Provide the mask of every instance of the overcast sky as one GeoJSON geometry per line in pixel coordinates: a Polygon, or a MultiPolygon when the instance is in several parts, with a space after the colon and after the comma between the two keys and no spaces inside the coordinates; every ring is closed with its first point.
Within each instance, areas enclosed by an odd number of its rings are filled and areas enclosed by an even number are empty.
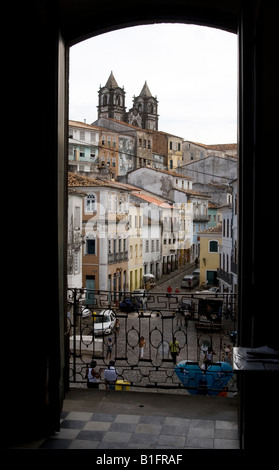
{"type": "Polygon", "coordinates": [[[153,96],[158,96],[159,130],[179,136],[187,140],[208,144],[237,142],[237,35],[216,29],[192,25],[178,24],[158,24],[127,28],[97,36],[71,47],[70,52],[70,92],[69,115],[70,119],[91,123],[97,119],[98,92],[100,85],[104,86],[112,70],[119,87],[124,86],[126,93],[126,110],[131,109],[133,96],[138,96],[146,80],[153,96]]]}

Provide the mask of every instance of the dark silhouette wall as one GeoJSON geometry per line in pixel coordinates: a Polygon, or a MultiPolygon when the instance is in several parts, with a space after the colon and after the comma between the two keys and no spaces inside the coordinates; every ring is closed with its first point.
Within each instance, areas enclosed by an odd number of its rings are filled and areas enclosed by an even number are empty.
{"type": "MultiPolygon", "coordinates": [[[[266,284],[266,279],[277,279],[263,275],[271,273],[276,265],[276,234],[271,229],[277,207],[268,202],[275,200],[277,183],[274,142],[278,129],[278,85],[275,71],[277,44],[277,4],[268,0],[171,0],[137,0],[132,4],[126,0],[108,1],[104,10],[104,3],[99,0],[62,0],[54,2],[38,0],[30,3],[15,4],[15,11],[7,15],[10,26],[8,39],[16,44],[10,56],[9,77],[12,81],[13,118],[8,124],[13,138],[24,151],[13,156],[12,162],[16,172],[11,173],[12,165],[6,175],[13,202],[9,209],[9,220],[13,222],[8,234],[12,236],[13,257],[9,264],[9,286],[5,292],[10,305],[4,315],[8,320],[6,332],[7,370],[22,369],[23,381],[9,378],[5,384],[5,403],[10,411],[6,425],[8,442],[46,435],[59,427],[59,416],[67,386],[67,338],[64,333],[66,271],[65,267],[67,194],[65,186],[67,130],[68,47],[81,40],[104,32],[122,27],[163,21],[202,24],[237,32],[239,36],[239,310],[239,344],[245,346],[273,345],[278,347],[279,317],[276,306],[276,282],[266,284]],[[269,170],[274,159],[274,171],[269,170]]],[[[271,373],[264,377],[265,386],[260,386],[257,374],[242,378],[240,386],[240,424],[242,439],[246,448],[259,444],[268,446],[273,437],[266,431],[269,415],[274,417],[277,406],[276,397],[273,393],[277,374],[271,373]],[[255,407],[259,425],[255,428],[255,407]],[[259,426],[264,430],[259,434],[259,426]]]]}

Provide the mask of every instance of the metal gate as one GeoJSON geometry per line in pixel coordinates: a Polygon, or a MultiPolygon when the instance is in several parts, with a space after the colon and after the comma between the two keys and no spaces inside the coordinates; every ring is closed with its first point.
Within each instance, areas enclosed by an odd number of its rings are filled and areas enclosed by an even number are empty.
{"type": "MultiPolygon", "coordinates": [[[[86,370],[93,358],[101,372],[107,367],[110,359],[114,359],[117,371],[120,378],[130,383],[133,388],[150,388],[171,389],[184,388],[175,372],[175,363],[187,360],[202,366],[206,352],[212,347],[214,354],[213,362],[231,362],[232,348],[236,340],[237,309],[236,296],[231,294],[221,294],[192,292],[170,294],[148,291],[134,293],[112,292],[96,290],[76,289],[72,288],[68,290],[67,330],[69,337],[69,378],[72,383],[86,383],[86,370]],[[179,353],[176,359],[171,354],[170,345],[175,337],[179,345],[179,353]],[[142,353],[140,349],[140,341],[143,337],[145,343],[142,353]],[[94,299],[94,304],[86,305],[87,298],[94,299]],[[107,348],[111,344],[112,353],[107,348]]],[[[235,384],[230,382],[230,388],[235,390],[235,384]]]]}

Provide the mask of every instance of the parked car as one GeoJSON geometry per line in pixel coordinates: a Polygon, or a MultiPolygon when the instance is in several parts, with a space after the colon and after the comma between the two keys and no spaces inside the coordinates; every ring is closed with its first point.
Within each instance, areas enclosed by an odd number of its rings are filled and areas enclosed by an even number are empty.
{"type": "Polygon", "coordinates": [[[129,297],[126,297],[120,302],[119,307],[121,311],[130,312],[134,311],[136,309],[134,308],[139,308],[139,302],[137,306],[137,304],[136,299],[133,299],[129,297]]]}
{"type": "Polygon", "coordinates": [[[136,304],[137,308],[140,306],[141,307],[142,307],[143,301],[142,299],[145,298],[146,300],[146,301],[150,299],[150,296],[147,290],[143,289],[136,289],[131,293],[131,297],[136,304]]]}
{"type": "Polygon", "coordinates": [[[203,293],[209,293],[214,294],[219,292],[219,287],[211,287],[211,288],[201,291],[203,293]]]}
{"type": "Polygon", "coordinates": [[[185,275],[183,279],[182,280],[181,284],[181,288],[188,288],[190,289],[198,285],[199,285],[199,279],[198,277],[191,274],[189,275],[185,275]]]}
{"type": "Polygon", "coordinates": [[[200,277],[200,270],[201,269],[197,268],[192,272],[192,275],[199,277],[200,277]]]}
{"type": "Polygon", "coordinates": [[[81,308],[81,312],[82,318],[85,318],[91,315],[92,314],[91,310],[86,307],[82,306],[81,308]]]}
{"type": "Polygon", "coordinates": [[[144,289],[138,289],[134,290],[131,294],[132,297],[140,297],[140,298],[144,296],[148,299],[149,298],[148,291],[147,291],[144,289]]]}
{"type": "Polygon", "coordinates": [[[112,310],[106,309],[94,316],[93,321],[94,321],[93,326],[94,335],[97,336],[110,334],[114,328],[115,327],[116,319],[115,313],[112,310]]]}

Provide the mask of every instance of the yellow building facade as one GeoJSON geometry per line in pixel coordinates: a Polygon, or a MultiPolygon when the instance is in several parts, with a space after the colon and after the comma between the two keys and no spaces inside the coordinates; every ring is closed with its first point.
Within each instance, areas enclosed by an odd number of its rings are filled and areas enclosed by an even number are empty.
{"type": "Polygon", "coordinates": [[[222,225],[217,225],[219,226],[212,227],[204,231],[198,232],[200,239],[200,286],[214,286],[218,285],[217,275],[217,271],[219,268],[219,247],[222,241],[222,225]]]}
{"type": "Polygon", "coordinates": [[[128,263],[128,288],[127,290],[131,292],[136,289],[142,288],[143,272],[143,241],[142,237],[143,223],[143,210],[140,204],[135,204],[129,203],[129,240],[128,263]]]}

